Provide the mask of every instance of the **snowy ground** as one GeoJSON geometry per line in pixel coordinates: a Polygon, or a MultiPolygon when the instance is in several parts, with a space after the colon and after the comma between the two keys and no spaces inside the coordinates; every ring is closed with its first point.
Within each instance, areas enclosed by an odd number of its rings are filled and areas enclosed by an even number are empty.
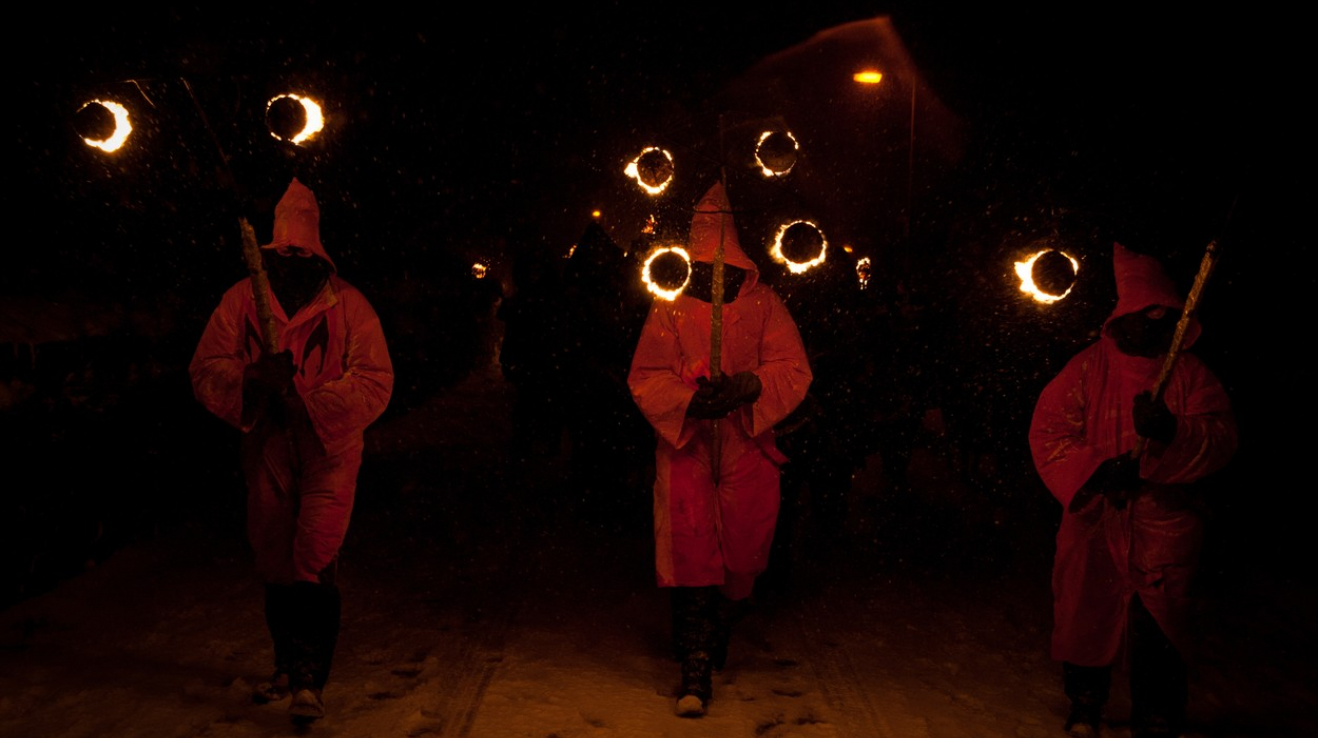
{"type": "MultiPolygon", "coordinates": [[[[339,650],[326,698],[329,716],[308,730],[320,736],[469,736],[475,738],[736,738],[1039,737],[1060,735],[1065,706],[1057,665],[1048,659],[1050,530],[1036,531],[997,549],[1016,553],[980,557],[955,525],[939,529],[936,517],[893,519],[889,530],[865,530],[864,518],[853,519],[850,537],[831,547],[802,547],[792,566],[756,595],[756,607],[734,636],[729,664],[716,678],[714,703],[703,720],[680,719],[671,714],[678,667],[668,658],[667,598],[653,583],[645,516],[625,514],[618,525],[599,525],[564,488],[562,463],[521,471],[505,462],[509,390],[493,371],[479,374],[416,411],[390,418],[372,431],[358,508],[339,572],[346,606],[339,650]]],[[[215,514],[131,547],[70,582],[0,613],[0,735],[17,737],[256,737],[297,734],[282,707],[250,703],[251,684],[270,670],[260,595],[241,533],[240,491],[215,514]]],[[[1313,582],[1284,581],[1286,575],[1209,566],[1203,590],[1204,651],[1193,673],[1191,717],[1195,734],[1210,736],[1318,736],[1317,600],[1313,582]]],[[[1128,701],[1118,678],[1106,735],[1127,736],[1128,701]]],[[[913,484],[946,486],[936,456],[923,455],[913,484]]]]}

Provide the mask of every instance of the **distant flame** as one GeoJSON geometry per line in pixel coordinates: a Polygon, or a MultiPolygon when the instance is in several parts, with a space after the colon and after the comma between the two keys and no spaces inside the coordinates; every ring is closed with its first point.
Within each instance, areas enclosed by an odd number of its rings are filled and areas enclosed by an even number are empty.
{"type": "Polygon", "coordinates": [[[472,276],[477,279],[482,279],[486,276],[488,269],[487,265],[481,262],[477,262],[472,265],[472,276]]]}
{"type": "Polygon", "coordinates": [[[673,157],[669,152],[657,147],[647,147],[625,167],[624,174],[633,179],[649,194],[656,195],[664,191],[673,180],[672,167],[673,157]],[[645,181],[640,170],[640,159],[653,152],[660,154],[667,160],[667,176],[663,181],[656,184],[649,183],[645,181]]]}
{"type": "MultiPolygon", "coordinates": [[[[1033,280],[1033,265],[1041,257],[1054,249],[1045,249],[1036,253],[1023,262],[1015,262],[1015,271],[1021,280],[1020,291],[1027,293],[1037,302],[1052,303],[1058,301],[1066,297],[1074,287],[1074,283],[1066,291],[1059,295],[1055,295],[1045,292],[1036,286],[1033,280]]],[[[1079,263],[1075,258],[1061,251],[1056,251],[1070,261],[1074,273],[1078,275],[1079,263]]]]}
{"type": "Polygon", "coordinates": [[[680,295],[690,281],[690,271],[691,259],[686,250],[677,246],[656,248],[647,258],[642,269],[642,279],[648,291],[661,298],[668,301],[673,301],[680,295]],[[680,286],[671,290],[662,288],[651,279],[651,265],[657,258],[666,253],[675,253],[686,262],[688,269],[686,278],[680,286]]]}
{"type": "Polygon", "coordinates": [[[827,242],[822,232],[814,222],[800,220],[785,224],[779,228],[769,255],[777,261],[786,265],[793,274],[801,274],[824,262],[826,258],[827,242]],[[818,256],[808,262],[793,262],[786,257],[782,250],[784,236],[789,229],[798,224],[808,225],[816,230],[820,237],[820,246],[818,256]]]}
{"type": "Polygon", "coordinates": [[[99,105],[107,109],[113,115],[115,122],[115,130],[108,138],[99,140],[88,138],[84,138],[85,143],[111,153],[121,147],[132,131],[127,109],[119,103],[110,101],[94,100],[84,105],[83,109],[92,105],[99,105]]]}
{"type": "Polygon", "coordinates": [[[863,257],[857,261],[856,270],[860,288],[863,290],[867,288],[871,275],[871,261],[869,257],[863,257]]]}
{"type": "Polygon", "coordinates": [[[876,70],[864,70],[853,75],[854,81],[864,84],[878,84],[882,78],[882,73],[876,70]]]}
{"type": "MultiPolygon", "coordinates": [[[[317,102],[310,98],[293,94],[284,94],[272,98],[267,104],[267,110],[281,99],[289,99],[299,102],[302,106],[306,116],[306,124],[300,132],[288,140],[295,144],[301,144],[322,130],[324,126],[324,120],[321,107],[317,102]]],[[[278,139],[278,135],[272,131],[271,135],[278,139]]]]}
{"type": "MultiPolygon", "coordinates": [[[[791,163],[779,170],[772,168],[764,160],[761,155],[762,148],[766,140],[773,136],[778,131],[764,131],[760,136],[756,146],[755,155],[757,163],[760,167],[763,175],[770,178],[786,176],[795,167],[795,155],[790,155],[791,163]]],[[[789,131],[780,131],[792,143],[792,152],[799,151],[799,143],[789,131]]]]}

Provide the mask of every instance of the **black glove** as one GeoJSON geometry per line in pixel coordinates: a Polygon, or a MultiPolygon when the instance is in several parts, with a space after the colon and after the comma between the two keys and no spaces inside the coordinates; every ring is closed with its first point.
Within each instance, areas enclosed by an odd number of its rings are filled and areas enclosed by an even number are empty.
{"type": "Polygon", "coordinates": [[[758,398],[762,390],[762,386],[757,376],[751,372],[741,372],[731,376],[722,376],[715,380],[711,380],[705,377],[698,378],[698,388],[687,408],[686,416],[696,419],[720,419],[741,405],[753,402],[758,398]]]}
{"type": "Polygon", "coordinates": [[[719,419],[727,415],[733,407],[728,403],[724,389],[726,382],[726,377],[721,377],[716,381],[700,376],[697,380],[698,387],[689,404],[686,411],[686,416],[698,420],[719,419]]]}
{"type": "Polygon", "coordinates": [[[762,385],[757,375],[748,371],[744,371],[727,378],[724,387],[728,401],[734,403],[733,407],[755,402],[762,392],[762,385]]]}
{"type": "Polygon", "coordinates": [[[1138,489],[1141,483],[1139,476],[1139,460],[1124,454],[1104,460],[1082,487],[1082,492],[1087,492],[1085,499],[1095,494],[1101,494],[1120,510],[1138,489]]]}
{"type": "Polygon", "coordinates": [[[262,401],[270,396],[279,394],[289,387],[296,372],[296,368],[293,362],[291,351],[287,350],[274,354],[266,354],[244,368],[243,379],[244,405],[262,401]]]}
{"type": "Polygon", "coordinates": [[[1142,437],[1165,444],[1170,444],[1174,437],[1177,429],[1177,422],[1175,417],[1161,398],[1153,398],[1152,393],[1147,391],[1135,396],[1132,414],[1136,432],[1142,437]]]}

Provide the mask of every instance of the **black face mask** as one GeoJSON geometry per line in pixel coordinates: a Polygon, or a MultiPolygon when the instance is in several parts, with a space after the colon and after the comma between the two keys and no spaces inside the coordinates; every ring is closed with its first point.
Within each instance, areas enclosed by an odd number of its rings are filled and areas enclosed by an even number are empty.
{"type": "MultiPolygon", "coordinates": [[[[705,302],[712,302],[713,264],[705,262],[692,262],[691,267],[691,273],[689,282],[684,291],[685,294],[705,302]]],[[[725,263],[723,276],[724,288],[723,298],[725,304],[734,302],[746,275],[746,270],[725,263]]]]}
{"type": "Polygon", "coordinates": [[[1181,312],[1176,309],[1159,306],[1152,306],[1141,311],[1126,314],[1113,319],[1108,325],[1108,333],[1115,341],[1119,350],[1126,355],[1149,358],[1155,358],[1166,354],[1170,347],[1181,312]]]}
{"type": "Polygon", "coordinates": [[[271,288],[287,316],[291,318],[320,292],[326,282],[331,271],[329,264],[319,257],[313,256],[283,255],[274,250],[264,250],[263,260],[271,288]]]}

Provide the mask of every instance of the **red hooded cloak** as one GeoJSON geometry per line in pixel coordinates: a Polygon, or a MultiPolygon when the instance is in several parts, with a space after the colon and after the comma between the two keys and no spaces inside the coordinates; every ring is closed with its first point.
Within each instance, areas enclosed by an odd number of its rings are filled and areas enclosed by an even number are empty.
{"type": "Polygon", "coordinates": [[[735,300],[724,303],[721,371],[726,377],[745,371],[753,372],[763,385],[759,398],[718,421],[688,419],[685,413],[698,386],[697,378],[709,376],[712,304],[684,294],[671,301],[655,300],[634,353],[628,381],[634,400],[657,434],[654,506],[657,580],[660,587],[721,585],[725,595],[735,600],[749,596],[755,577],[765,569],[779,505],[779,466],[787,460],[776,448],[772,429],[804,399],[812,377],[798,329],[777,294],[758,281],[758,269],[740,248],[728,201],[721,184],[715,184],[698,204],[692,223],[690,245],[693,260],[712,263],[721,238],[725,262],[747,271],[735,300]],[[721,448],[720,479],[716,485],[711,472],[712,430],[717,424],[721,448]]]}
{"type": "MultiPolygon", "coordinates": [[[[1101,339],[1075,356],[1043,392],[1034,411],[1029,439],[1034,462],[1047,487],[1065,508],[1058,534],[1053,574],[1054,605],[1053,658],[1083,666],[1102,666],[1114,663],[1123,643],[1131,597],[1136,594],[1181,654],[1189,654],[1187,589],[1198,560],[1202,527],[1186,486],[1224,466],[1237,448],[1236,428],[1226,393],[1213,373],[1193,354],[1181,353],[1167,382],[1163,397],[1178,426],[1169,445],[1150,440],[1140,463],[1141,487],[1127,506],[1120,510],[1099,494],[1075,510],[1070,510],[1072,499],[1104,460],[1132,451],[1137,440],[1132,414],[1134,396],[1152,389],[1165,358],[1130,357],[1119,350],[1108,329],[1113,319],[1155,305],[1179,309],[1185,306],[1156,261],[1114,243],[1114,265],[1119,303],[1106,321],[1101,339]]],[[[1200,333],[1199,325],[1191,320],[1183,346],[1187,349],[1200,333]]]]}
{"type": "MultiPolygon", "coordinates": [[[[212,413],[244,432],[243,463],[248,489],[248,532],[261,574],[270,582],[315,581],[336,556],[348,526],[364,442],[364,429],[384,411],[392,392],[393,370],[380,322],[364,295],[332,272],[319,294],[290,318],[271,289],[268,296],[278,329],[279,350],[290,350],[297,369],[292,382],[298,398],[280,424],[266,418],[243,427],[243,369],[261,357],[263,346],[251,280],[245,278],[229,289],[210,318],[189,366],[195,396],[212,413]]],[[[262,249],[280,250],[298,248],[334,266],[319,239],[319,211],[313,193],[294,178],[276,209],[273,240],[262,249]]]]}

